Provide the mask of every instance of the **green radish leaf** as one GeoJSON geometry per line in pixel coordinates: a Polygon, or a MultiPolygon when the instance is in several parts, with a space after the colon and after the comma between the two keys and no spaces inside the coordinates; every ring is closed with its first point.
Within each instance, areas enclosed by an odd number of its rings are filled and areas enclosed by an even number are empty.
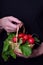
{"type": "Polygon", "coordinates": [[[22,44],[22,38],[20,38],[18,42],[19,45],[22,44]]]}
{"type": "Polygon", "coordinates": [[[13,37],[15,36],[15,33],[12,33],[8,34],[8,36],[4,42],[3,46],[2,57],[4,60],[5,61],[7,61],[10,55],[14,58],[16,58],[16,56],[12,50],[11,49],[9,42],[12,38],[13,37]]]}
{"type": "Polygon", "coordinates": [[[15,33],[11,33],[9,34],[7,39],[10,40],[16,35],[15,33]]]}
{"type": "Polygon", "coordinates": [[[9,45],[10,45],[8,40],[6,40],[4,41],[3,52],[4,52],[8,50],[9,45]]]}
{"type": "Polygon", "coordinates": [[[26,46],[30,45],[29,42],[25,42],[24,46],[25,44],[26,46]]]}
{"type": "Polygon", "coordinates": [[[10,49],[10,55],[15,59],[16,59],[16,55],[12,49],[10,49]]]}
{"type": "Polygon", "coordinates": [[[32,50],[29,46],[25,45],[21,45],[20,48],[22,52],[24,55],[25,56],[30,56],[32,52],[32,50]]]}
{"type": "Polygon", "coordinates": [[[40,40],[36,37],[34,37],[34,38],[36,42],[40,42],[40,40]]]}
{"type": "Polygon", "coordinates": [[[5,60],[3,61],[7,61],[9,57],[9,52],[8,51],[3,53],[2,54],[2,58],[5,60]]]}
{"type": "Polygon", "coordinates": [[[7,61],[8,60],[8,56],[4,54],[3,53],[2,58],[5,60],[3,61],[7,61]]]}
{"type": "Polygon", "coordinates": [[[9,45],[9,40],[11,40],[14,35],[15,37],[15,34],[14,33],[10,33],[7,38],[4,42],[3,48],[3,52],[7,51],[8,48],[10,44],[9,45]]]}

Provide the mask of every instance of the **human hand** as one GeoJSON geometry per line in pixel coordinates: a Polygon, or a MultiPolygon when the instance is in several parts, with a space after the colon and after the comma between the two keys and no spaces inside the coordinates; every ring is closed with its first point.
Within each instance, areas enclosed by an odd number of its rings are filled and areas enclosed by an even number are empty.
{"type": "Polygon", "coordinates": [[[23,56],[23,54],[22,53],[18,53],[18,51],[15,51],[16,55],[20,57],[27,58],[33,58],[39,56],[43,54],[43,43],[41,43],[41,44],[38,48],[33,50],[32,54],[28,57],[23,56]]]}
{"type": "Polygon", "coordinates": [[[36,49],[34,49],[32,55],[31,54],[30,58],[38,57],[37,56],[43,55],[43,41],[40,46],[36,49]]]}
{"type": "Polygon", "coordinates": [[[6,16],[8,17],[1,18],[0,21],[0,26],[8,32],[16,32],[18,25],[20,29],[23,24],[20,20],[12,16],[6,16]],[[15,24],[11,23],[13,22],[17,24],[15,24]]]}

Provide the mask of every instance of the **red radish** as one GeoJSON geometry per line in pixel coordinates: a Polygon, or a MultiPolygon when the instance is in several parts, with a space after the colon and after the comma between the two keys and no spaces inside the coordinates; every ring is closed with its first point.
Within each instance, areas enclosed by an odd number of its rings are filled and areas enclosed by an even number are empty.
{"type": "Polygon", "coordinates": [[[28,39],[32,37],[32,35],[28,34],[28,39]]]}
{"type": "Polygon", "coordinates": [[[24,34],[25,33],[20,33],[18,36],[18,38],[23,38],[24,34]]]}
{"type": "Polygon", "coordinates": [[[16,43],[17,38],[15,37],[11,40],[16,43]]]}
{"type": "Polygon", "coordinates": [[[25,41],[28,39],[28,35],[26,33],[23,38],[25,41]]]}
{"type": "Polygon", "coordinates": [[[33,37],[32,37],[28,39],[28,41],[30,44],[34,44],[35,41],[33,37]]]}

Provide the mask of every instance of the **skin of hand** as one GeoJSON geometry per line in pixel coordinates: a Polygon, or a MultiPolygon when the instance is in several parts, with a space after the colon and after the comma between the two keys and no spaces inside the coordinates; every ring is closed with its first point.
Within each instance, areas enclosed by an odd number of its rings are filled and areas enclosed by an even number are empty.
{"type": "Polygon", "coordinates": [[[41,55],[43,55],[43,41],[40,46],[36,49],[33,50],[32,54],[28,57],[24,57],[23,54],[21,54],[16,51],[15,52],[17,56],[25,58],[32,58],[37,57],[41,55]]]}
{"type": "Polygon", "coordinates": [[[16,32],[18,25],[20,29],[23,24],[22,21],[21,21],[18,19],[12,16],[6,16],[8,17],[4,17],[0,19],[0,27],[1,27],[7,31],[8,32],[16,32]],[[16,23],[17,24],[13,24],[12,22],[16,23]]]}
{"type": "Polygon", "coordinates": [[[40,46],[36,49],[34,49],[32,55],[31,54],[30,58],[36,57],[42,55],[43,55],[43,41],[40,46]]]}

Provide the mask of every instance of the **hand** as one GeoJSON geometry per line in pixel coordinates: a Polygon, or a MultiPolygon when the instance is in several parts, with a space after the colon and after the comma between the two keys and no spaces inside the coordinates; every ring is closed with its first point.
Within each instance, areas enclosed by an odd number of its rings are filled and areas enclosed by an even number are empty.
{"type": "Polygon", "coordinates": [[[1,18],[0,21],[0,26],[8,32],[16,32],[18,25],[20,28],[23,24],[20,20],[12,16],[8,16],[8,17],[1,18]],[[15,24],[11,23],[13,22],[17,23],[15,24]]]}
{"type": "Polygon", "coordinates": [[[18,51],[16,51],[14,52],[18,55],[17,56],[25,58],[33,58],[39,56],[43,54],[43,43],[41,43],[41,45],[36,49],[34,49],[31,55],[32,56],[26,57],[24,57],[23,54],[18,53],[18,51]]]}
{"type": "Polygon", "coordinates": [[[36,49],[34,49],[32,55],[31,54],[30,58],[36,57],[42,55],[43,55],[43,41],[40,46],[36,49]]]}

